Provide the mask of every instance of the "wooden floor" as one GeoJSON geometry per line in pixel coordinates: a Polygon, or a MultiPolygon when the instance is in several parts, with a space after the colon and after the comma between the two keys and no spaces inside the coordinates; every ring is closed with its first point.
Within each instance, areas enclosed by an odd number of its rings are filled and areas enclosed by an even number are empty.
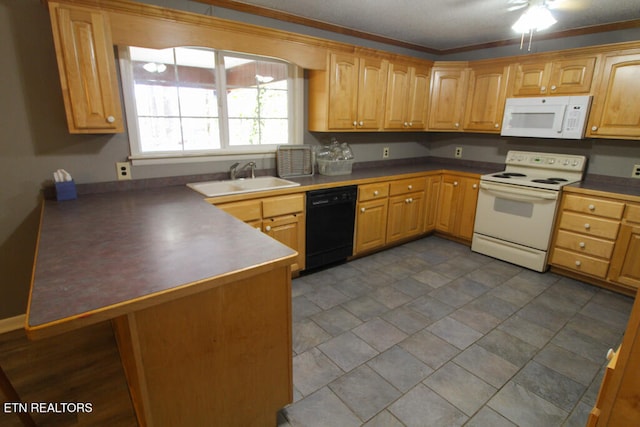
{"type": "MultiPolygon", "coordinates": [[[[136,421],[116,343],[110,323],[106,322],[50,338],[36,341],[28,341],[23,331],[14,331],[0,335],[0,364],[23,401],[27,403],[57,403],[60,409],[60,403],[91,403],[92,413],[30,413],[38,426],[137,426],[136,421]]],[[[5,412],[5,397],[0,392],[0,426],[22,426],[17,414],[5,412]]]]}

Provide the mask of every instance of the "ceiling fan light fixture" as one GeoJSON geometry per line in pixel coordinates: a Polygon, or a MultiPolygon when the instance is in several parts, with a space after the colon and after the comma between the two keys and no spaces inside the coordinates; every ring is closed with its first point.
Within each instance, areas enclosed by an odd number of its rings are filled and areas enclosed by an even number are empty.
{"type": "Polygon", "coordinates": [[[512,27],[513,30],[519,33],[528,33],[534,30],[539,31],[545,30],[555,24],[557,21],[545,5],[536,5],[528,8],[512,27]]]}

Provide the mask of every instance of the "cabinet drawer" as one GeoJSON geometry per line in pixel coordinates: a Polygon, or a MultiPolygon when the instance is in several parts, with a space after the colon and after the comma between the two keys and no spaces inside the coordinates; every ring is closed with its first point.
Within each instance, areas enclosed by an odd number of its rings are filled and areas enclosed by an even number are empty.
{"type": "Polygon", "coordinates": [[[638,205],[627,205],[626,208],[625,215],[625,219],[630,222],[633,222],[640,223],[640,206],[638,205]]]}
{"type": "Polygon", "coordinates": [[[291,214],[304,211],[304,194],[294,194],[292,195],[282,196],[263,199],[263,218],[268,218],[282,215],[291,214]]]}
{"type": "Polygon", "coordinates": [[[390,190],[389,192],[390,196],[393,196],[411,192],[422,191],[426,188],[426,178],[414,178],[412,179],[407,179],[396,181],[390,182],[390,190]]]}
{"type": "Polygon", "coordinates": [[[559,248],[555,248],[551,263],[555,265],[564,267],[574,271],[587,274],[605,279],[609,266],[609,262],[583,255],[574,252],[559,248]]]}
{"type": "Polygon", "coordinates": [[[262,219],[261,208],[261,200],[250,200],[248,201],[242,201],[216,205],[219,208],[239,219],[246,222],[258,220],[262,219]]]}
{"type": "Polygon", "coordinates": [[[563,209],[589,214],[591,214],[607,218],[617,219],[621,219],[625,207],[624,203],[614,201],[571,195],[566,195],[563,204],[563,209]]]}
{"type": "Polygon", "coordinates": [[[614,242],[612,241],[600,239],[566,231],[560,230],[558,233],[555,244],[559,247],[567,249],[580,253],[608,259],[610,259],[614,248],[614,242]]]}
{"type": "Polygon", "coordinates": [[[359,186],[358,201],[364,201],[382,198],[386,198],[389,194],[389,184],[386,182],[382,183],[378,183],[363,185],[359,186]]]}
{"type": "Polygon", "coordinates": [[[617,221],[600,218],[593,216],[579,214],[571,212],[563,211],[560,224],[560,228],[563,229],[583,233],[587,235],[611,239],[616,239],[620,223],[617,221]]]}

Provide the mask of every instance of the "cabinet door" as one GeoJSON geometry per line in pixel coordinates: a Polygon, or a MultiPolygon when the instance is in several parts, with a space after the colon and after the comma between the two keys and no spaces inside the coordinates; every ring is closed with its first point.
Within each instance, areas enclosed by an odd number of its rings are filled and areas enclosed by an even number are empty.
{"type": "Polygon", "coordinates": [[[485,65],[471,68],[469,72],[469,87],[467,95],[465,112],[464,129],[468,130],[492,132],[499,133],[501,128],[506,98],[507,82],[509,74],[509,67],[502,64],[496,64],[494,65],[485,65]]]}
{"type": "Polygon", "coordinates": [[[640,225],[623,224],[618,237],[610,266],[609,280],[629,286],[640,290],[640,225]]]}
{"type": "Polygon", "coordinates": [[[459,212],[457,219],[456,230],[457,237],[467,240],[471,240],[473,236],[473,233],[478,195],[479,180],[472,178],[461,178],[461,192],[459,212]]]}
{"type": "Polygon", "coordinates": [[[604,66],[598,87],[595,92],[588,130],[588,135],[593,137],[624,138],[640,139],[640,105],[635,96],[629,95],[640,93],[640,53],[630,55],[604,55],[604,66]]]}
{"type": "Polygon", "coordinates": [[[264,233],[293,249],[298,252],[297,262],[292,265],[292,271],[296,271],[304,269],[305,263],[305,215],[301,213],[299,214],[287,215],[269,219],[263,221],[262,229],[264,233]]]}
{"type": "Polygon", "coordinates": [[[387,86],[385,116],[384,125],[385,129],[404,129],[406,121],[408,105],[409,75],[409,67],[404,65],[396,64],[390,64],[389,68],[387,86]]]}
{"type": "Polygon", "coordinates": [[[408,105],[406,118],[407,124],[407,128],[413,130],[424,130],[427,126],[427,120],[429,93],[430,75],[429,70],[422,67],[409,67],[408,94],[408,105]]]}
{"type": "Polygon", "coordinates": [[[450,234],[454,232],[454,228],[459,196],[460,192],[458,190],[460,183],[460,178],[452,175],[443,175],[440,185],[439,192],[440,192],[438,205],[438,211],[435,228],[439,231],[450,234]]]}
{"type": "Polygon", "coordinates": [[[463,116],[463,111],[467,85],[467,72],[463,67],[455,68],[440,68],[436,67],[432,69],[430,105],[429,114],[429,129],[436,130],[461,130],[461,123],[463,116]]]}
{"type": "Polygon", "coordinates": [[[359,203],[356,219],[355,252],[357,254],[384,246],[386,242],[386,233],[388,202],[386,197],[383,199],[377,199],[359,203]]]}
{"type": "Polygon", "coordinates": [[[69,131],[71,133],[112,133],[123,132],[123,122],[115,66],[115,55],[107,16],[99,11],[59,5],[51,3],[51,17],[54,41],[69,131]]]}
{"type": "Polygon", "coordinates": [[[591,89],[594,72],[598,55],[553,61],[549,82],[548,93],[560,95],[572,95],[589,94],[591,89]]]}
{"type": "Polygon", "coordinates": [[[523,63],[515,64],[515,72],[513,88],[513,96],[534,96],[544,94],[547,92],[547,85],[551,69],[551,63],[545,62],[534,62],[532,63],[523,63]]]}
{"type": "Polygon", "coordinates": [[[353,129],[356,118],[358,102],[358,61],[356,57],[351,55],[333,54],[330,55],[329,104],[329,110],[328,125],[330,129],[353,129]]]}
{"type": "Polygon", "coordinates": [[[384,96],[386,88],[388,61],[371,58],[360,58],[359,63],[358,93],[357,102],[357,129],[365,129],[370,130],[381,129],[383,124],[384,104],[384,96]]]}
{"type": "Polygon", "coordinates": [[[434,177],[427,177],[426,180],[425,201],[424,230],[426,232],[434,230],[436,227],[436,221],[438,210],[438,205],[441,176],[436,176],[434,177]]]}

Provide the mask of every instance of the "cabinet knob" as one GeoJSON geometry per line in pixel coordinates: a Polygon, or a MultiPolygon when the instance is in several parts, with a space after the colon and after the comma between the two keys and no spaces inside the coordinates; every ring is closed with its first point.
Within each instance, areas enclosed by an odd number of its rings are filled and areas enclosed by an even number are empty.
{"type": "Polygon", "coordinates": [[[455,187],[459,185],[457,181],[454,181],[453,186],[455,187]]]}
{"type": "Polygon", "coordinates": [[[363,213],[366,211],[366,208],[363,207],[359,210],[363,213]]]}
{"type": "Polygon", "coordinates": [[[108,123],[114,123],[115,121],[115,117],[110,115],[106,119],[108,123]]]}
{"type": "Polygon", "coordinates": [[[495,127],[496,129],[500,127],[500,124],[499,123],[495,123],[494,125],[494,129],[495,127]]]}
{"type": "Polygon", "coordinates": [[[459,123],[455,123],[454,126],[456,128],[460,127],[459,126],[459,123]]]}
{"type": "Polygon", "coordinates": [[[373,193],[374,196],[378,196],[379,195],[379,191],[377,190],[376,189],[373,193]]]}
{"type": "Polygon", "coordinates": [[[478,188],[478,184],[473,184],[472,187],[473,189],[477,189],[478,188]]]}
{"type": "Polygon", "coordinates": [[[588,206],[588,208],[590,211],[594,211],[595,209],[595,205],[591,204],[588,206]]]}
{"type": "Polygon", "coordinates": [[[586,246],[585,242],[580,242],[579,245],[580,248],[585,248],[586,246]]]}
{"type": "Polygon", "coordinates": [[[595,132],[596,131],[598,130],[598,126],[592,126],[591,130],[595,132]]]}
{"type": "Polygon", "coordinates": [[[354,127],[357,126],[357,121],[354,121],[353,124],[354,127]]]}
{"type": "Polygon", "coordinates": [[[412,190],[413,186],[412,188],[412,185],[408,185],[407,189],[408,187],[408,190],[412,190]]]}
{"type": "Polygon", "coordinates": [[[580,260],[576,260],[578,261],[575,261],[575,265],[578,267],[582,266],[581,265],[581,261],[580,260]]]}
{"type": "Polygon", "coordinates": [[[413,126],[412,122],[408,122],[408,127],[412,127],[413,126]]]}
{"type": "Polygon", "coordinates": [[[265,228],[265,232],[266,230],[267,232],[271,230],[271,226],[266,226],[265,228]]]}
{"type": "Polygon", "coordinates": [[[588,230],[589,228],[590,230],[590,225],[589,223],[585,223],[584,226],[584,228],[588,230]]]}
{"type": "Polygon", "coordinates": [[[262,229],[259,225],[257,228],[256,226],[256,230],[261,231],[262,231],[262,229]]]}
{"type": "Polygon", "coordinates": [[[363,121],[360,121],[359,124],[359,126],[363,126],[364,125],[363,121]]]}
{"type": "Polygon", "coordinates": [[[546,92],[546,88],[547,90],[546,86],[541,86],[540,88],[540,92],[546,92]]]}
{"type": "Polygon", "coordinates": [[[615,351],[611,348],[607,350],[606,359],[610,361],[613,357],[615,355],[615,351]]]}
{"type": "Polygon", "coordinates": [[[412,203],[413,201],[413,199],[411,198],[409,198],[409,203],[412,203]]]}
{"type": "Polygon", "coordinates": [[[558,88],[554,85],[552,85],[551,88],[552,91],[554,91],[558,88]]]}

